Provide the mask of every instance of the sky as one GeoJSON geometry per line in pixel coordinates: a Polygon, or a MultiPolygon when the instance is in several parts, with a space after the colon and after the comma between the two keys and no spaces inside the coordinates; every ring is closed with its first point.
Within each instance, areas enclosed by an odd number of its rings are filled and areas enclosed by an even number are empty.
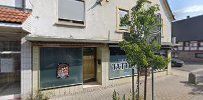
{"type": "Polygon", "coordinates": [[[168,2],[172,11],[175,16],[176,20],[179,20],[184,19],[188,16],[192,17],[200,15],[203,15],[203,0],[168,0],[168,2]]]}

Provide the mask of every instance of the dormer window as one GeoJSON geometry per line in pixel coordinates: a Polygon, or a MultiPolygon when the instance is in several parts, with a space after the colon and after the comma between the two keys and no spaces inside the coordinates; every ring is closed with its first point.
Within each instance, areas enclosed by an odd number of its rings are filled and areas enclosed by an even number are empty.
{"type": "Polygon", "coordinates": [[[59,22],[61,22],[67,25],[84,25],[85,23],[85,1],[81,0],[58,0],[58,18],[59,22]]]}

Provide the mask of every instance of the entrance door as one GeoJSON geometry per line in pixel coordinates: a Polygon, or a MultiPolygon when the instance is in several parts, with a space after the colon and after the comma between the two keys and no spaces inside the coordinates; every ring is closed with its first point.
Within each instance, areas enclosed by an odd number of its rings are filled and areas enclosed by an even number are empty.
{"type": "Polygon", "coordinates": [[[96,61],[95,63],[96,59],[96,48],[83,48],[83,82],[87,82],[96,81],[96,61]]]}

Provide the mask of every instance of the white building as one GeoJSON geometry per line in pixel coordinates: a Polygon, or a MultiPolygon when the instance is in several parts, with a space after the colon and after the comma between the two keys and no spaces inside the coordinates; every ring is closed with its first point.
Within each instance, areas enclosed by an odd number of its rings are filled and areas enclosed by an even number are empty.
{"type": "MultiPolygon", "coordinates": [[[[88,84],[88,82],[95,82],[95,84],[105,87],[130,82],[131,69],[130,71],[125,60],[126,58],[123,52],[116,46],[123,38],[123,33],[127,30],[119,25],[120,23],[120,15],[124,14],[128,14],[130,9],[136,5],[136,0],[103,0],[99,3],[98,0],[22,0],[22,4],[18,4],[12,0],[0,1],[0,5],[4,5],[4,8],[18,10],[19,12],[21,6],[28,17],[20,23],[10,22],[0,21],[5,30],[4,32],[0,32],[1,36],[6,36],[6,39],[0,41],[1,43],[7,42],[20,49],[12,50],[8,46],[8,50],[1,49],[1,67],[0,77],[6,74],[8,78],[6,79],[13,79],[12,75],[7,73],[16,73],[18,69],[18,75],[13,75],[19,78],[15,81],[9,81],[0,79],[0,82],[13,83],[18,83],[16,87],[20,90],[15,94],[21,94],[22,98],[34,93],[37,91],[41,91],[44,93],[50,93],[54,95],[61,95],[62,92],[66,94],[79,92],[86,88],[84,84],[88,84]],[[14,62],[18,62],[21,69],[14,67],[14,62]],[[21,33],[21,35],[14,36],[10,33],[21,33]],[[18,36],[15,43],[12,44],[13,38],[18,36]],[[17,27],[18,31],[14,31],[13,26],[17,27]],[[13,55],[17,52],[18,58],[13,55]],[[19,60],[19,56],[21,56],[21,61],[19,60]],[[10,35],[7,34],[9,31],[10,35]],[[5,66],[10,66],[6,68],[5,66]]],[[[164,47],[168,47],[171,41],[171,21],[173,20],[173,16],[168,5],[166,0],[151,0],[152,2],[160,5],[160,12],[163,22],[163,26],[161,36],[161,41],[164,47]]],[[[166,50],[166,55],[170,57],[170,50],[166,50]]],[[[170,74],[170,63],[167,70],[170,74]]],[[[7,97],[0,94],[0,98],[7,97]]],[[[4,94],[8,96],[12,94],[4,94]]],[[[6,46],[6,44],[2,46],[6,46]]]]}

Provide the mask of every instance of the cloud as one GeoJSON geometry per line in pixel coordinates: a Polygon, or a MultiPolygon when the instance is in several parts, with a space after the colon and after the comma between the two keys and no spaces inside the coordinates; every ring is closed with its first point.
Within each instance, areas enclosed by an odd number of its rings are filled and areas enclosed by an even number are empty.
{"type": "Polygon", "coordinates": [[[191,6],[180,9],[174,11],[175,17],[179,19],[184,18],[186,17],[184,16],[194,16],[203,14],[203,5],[195,5],[191,6]]]}
{"type": "Polygon", "coordinates": [[[177,13],[190,13],[199,12],[203,12],[203,5],[195,5],[181,9],[174,11],[177,13]]]}

